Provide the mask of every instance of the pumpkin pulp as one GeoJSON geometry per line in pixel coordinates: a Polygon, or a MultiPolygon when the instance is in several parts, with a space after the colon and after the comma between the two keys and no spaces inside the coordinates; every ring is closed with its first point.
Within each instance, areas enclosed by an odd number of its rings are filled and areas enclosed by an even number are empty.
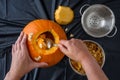
{"type": "Polygon", "coordinates": [[[39,36],[37,41],[40,48],[41,49],[45,49],[43,50],[50,49],[50,48],[54,45],[50,44],[51,47],[49,48],[49,45],[47,44],[48,40],[49,40],[54,43],[54,38],[52,34],[50,34],[52,33],[48,31],[46,32],[45,32],[41,34],[39,35],[41,36],[39,36]]]}
{"type": "Polygon", "coordinates": [[[46,31],[41,33],[36,34],[35,39],[32,40],[34,40],[33,43],[33,44],[38,45],[33,47],[35,47],[38,52],[39,50],[39,53],[44,53],[42,52],[46,53],[43,55],[51,54],[57,50],[59,48],[57,46],[53,46],[50,48],[48,48],[46,43],[45,39],[49,39],[53,41],[53,42],[57,44],[59,42],[59,38],[55,31],[53,30],[48,30],[50,31],[46,31]],[[55,37],[55,38],[54,39],[54,37],[55,37]]]}

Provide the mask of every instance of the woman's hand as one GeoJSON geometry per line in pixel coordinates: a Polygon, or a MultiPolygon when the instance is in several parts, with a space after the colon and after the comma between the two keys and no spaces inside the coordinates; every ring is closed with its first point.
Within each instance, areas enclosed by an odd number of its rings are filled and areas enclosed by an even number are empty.
{"type": "Polygon", "coordinates": [[[37,67],[44,67],[48,65],[48,64],[43,62],[39,63],[34,62],[30,57],[29,54],[26,43],[27,37],[27,35],[22,32],[21,33],[15,44],[12,46],[12,61],[10,70],[7,75],[6,78],[7,76],[10,77],[6,79],[9,80],[18,80],[24,75],[33,69],[37,67]],[[11,77],[12,75],[12,79],[10,79],[11,77]]]}
{"type": "Polygon", "coordinates": [[[76,39],[72,39],[70,40],[61,40],[58,46],[59,46],[60,50],[66,55],[70,58],[76,61],[77,61],[81,62],[84,58],[91,56],[90,57],[92,56],[90,55],[86,46],[83,42],[82,40],[76,39]]]}
{"type": "Polygon", "coordinates": [[[83,42],[83,41],[76,39],[73,39],[69,40],[61,40],[58,46],[59,46],[60,49],[65,55],[74,60],[81,63],[84,70],[85,70],[88,80],[108,80],[107,76],[106,76],[100,67],[97,63],[96,61],[89,52],[86,46],[83,42]]]}

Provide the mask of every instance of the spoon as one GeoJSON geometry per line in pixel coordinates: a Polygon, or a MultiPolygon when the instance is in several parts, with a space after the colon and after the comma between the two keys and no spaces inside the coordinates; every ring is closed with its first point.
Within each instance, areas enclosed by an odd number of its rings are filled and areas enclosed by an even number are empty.
{"type": "Polygon", "coordinates": [[[54,43],[53,40],[52,40],[48,38],[46,38],[45,41],[46,44],[48,49],[49,49],[54,46],[56,46],[58,45],[54,43]]]}

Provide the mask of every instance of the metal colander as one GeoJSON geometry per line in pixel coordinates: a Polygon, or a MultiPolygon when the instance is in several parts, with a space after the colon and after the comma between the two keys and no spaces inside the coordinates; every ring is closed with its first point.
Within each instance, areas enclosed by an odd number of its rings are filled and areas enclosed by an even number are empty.
{"type": "Polygon", "coordinates": [[[111,9],[104,5],[98,4],[94,4],[96,5],[93,5],[89,7],[85,10],[83,14],[82,13],[82,9],[86,6],[87,6],[89,5],[84,5],[82,8],[81,6],[80,12],[82,15],[82,16],[81,20],[82,26],[86,33],[91,36],[96,37],[103,37],[105,36],[112,37],[116,34],[117,30],[117,28],[115,26],[115,17],[111,9]],[[115,28],[115,32],[110,36],[108,35],[113,29],[114,28],[115,28]]]}

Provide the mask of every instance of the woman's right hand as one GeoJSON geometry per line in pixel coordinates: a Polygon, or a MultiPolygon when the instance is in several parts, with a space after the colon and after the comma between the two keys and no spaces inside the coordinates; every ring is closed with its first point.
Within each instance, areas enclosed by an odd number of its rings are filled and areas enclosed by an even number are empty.
{"type": "Polygon", "coordinates": [[[81,63],[83,68],[84,68],[85,71],[87,76],[88,80],[108,80],[107,76],[106,76],[100,67],[97,63],[96,61],[89,52],[86,46],[83,42],[84,41],[76,39],[73,39],[69,40],[61,40],[58,46],[59,46],[60,49],[65,55],[74,60],[81,63]]]}
{"type": "Polygon", "coordinates": [[[90,55],[89,52],[86,46],[83,42],[82,40],[78,39],[72,39],[70,40],[61,40],[59,44],[58,45],[61,51],[70,58],[76,61],[80,62],[87,57],[91,57],[91,53],[90,55]]]}

